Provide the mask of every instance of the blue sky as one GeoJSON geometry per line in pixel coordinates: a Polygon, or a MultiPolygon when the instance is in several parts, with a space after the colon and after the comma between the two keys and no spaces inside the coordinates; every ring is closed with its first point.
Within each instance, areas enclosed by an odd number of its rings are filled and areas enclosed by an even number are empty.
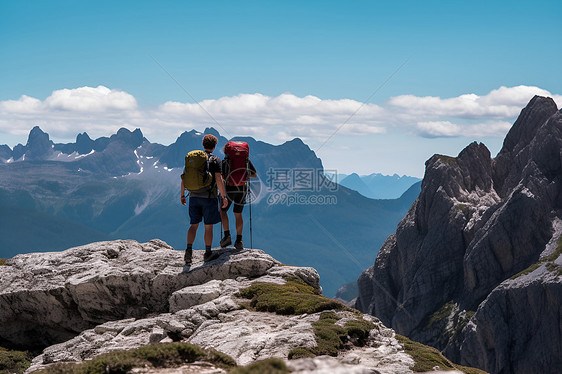
{"type": "Polygon", "coordinates": [[[10,1],[0,0],[0,144],[25,143],[27,132],[37,123],[59,141],[70,141],[78,132],[87,131],[93,136],[107,135],[118,127],[141,128],[150,140],[169,145],[182,130],[212,125],[228,135],[250,135],[276,144],[299,135],[315,150],[343,123],[347,123],[318,153],[326,167],[363,173],[380,172],[423,176],[423,162],[434,153],[457,154],[469,141],[483,141],[496,154],[509,125],[534,93],[551,94],[561,106],[562,76],[560,72],[562,24],[559,20],[562,9],[561,1],[480,1],[460,2],[414,1],[278,2],[228,1],[220,2],[10,1]],[[368,161],[350,169],[342,156],[350,151],[360,153],[368,161]],[[215,119],[210,119],[154,60],[163,66],[215,119]],[[408,62],[374,95],[367,105],[361,105],[404,61],[408,62]],[[439,99],[429,102],[422,98],[430,96],[439,99]],[[358,107],[360,112],[348,120],[358,107]]]}

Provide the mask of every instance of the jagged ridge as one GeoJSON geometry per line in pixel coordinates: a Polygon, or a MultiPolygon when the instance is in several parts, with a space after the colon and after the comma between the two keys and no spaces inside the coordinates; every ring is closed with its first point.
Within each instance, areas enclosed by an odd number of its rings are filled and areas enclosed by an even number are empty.
{"type": "MultiPolygon", "coordinates": [[[[546,243],[556,242],[561,233],[556,224],[562,216],[562,116],[552,99],[535,96],[522,112],[505,139],[502,149],[494,160],[484,144],[472,143],[455,158],[436,154],[426,162],[426,170],[421,193],[397,228],[381,248],[374,265],[362,274],[358,281],[360,292],[356,307],[378,317],[398,332],[443,350],[455,361],[496,373],[526,373],[531,367],[534,372],[557,373],[562,366],[560,357],[561,335],[557,313],[562,301],[562,285],[560,276],[554,271],[532,273],[527,276],[532,278],[524,284],[508,279],[553,251],[546,243]]],[[[550,263],[552,271],[561,264],[559,258],[550,263]]]]}

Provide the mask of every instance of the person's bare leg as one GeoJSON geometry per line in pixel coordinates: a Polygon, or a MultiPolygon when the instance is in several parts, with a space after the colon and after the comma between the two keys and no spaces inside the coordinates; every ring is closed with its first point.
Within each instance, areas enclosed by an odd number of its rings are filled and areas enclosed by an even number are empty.
{"type": "Polygon", "coordinates": [[[237,235],[242,235],[244,222],[243,220],[242,213],[235,213],[234,212],[237,235]]]}
{"type": "Polygon", "coordinates": [[[205,224],[205,228],[204,239],[205,244],[207,248],[211,246],[212,246],[213,234],[213,225],[209,225],[205,224]]]}
{"type": "Polygon", "coordinates": [[[191,224],[190,228],[188,229],[187,238],[187,242],[188,246],[193,244],[194,240],[195,240],[196,234],[199,224],[191,224]]]}
{"type": "Polygon", "coordinates": [[[242,250],[243,248],[242,235],[244,222],[243,221],[242,213],[234,213],[236,222],[236,226],[237,236],[235,241],[234,246],[237,250],[242,250]]]}
{"type": "Polygon", "coordinates": [[[229,231],[229,220],[227,212],[221,209],[220,212],[222,225],[224,231],[229,231]]]}
{"type": "Polygon", "coordinates": [[[189,227],[187,235],[187,246],[184,257],[184,260],[186,264],[191,264],[192,260],[192,245],[195,239],[198,226],[198,224],[193,224],[189,227]]]}

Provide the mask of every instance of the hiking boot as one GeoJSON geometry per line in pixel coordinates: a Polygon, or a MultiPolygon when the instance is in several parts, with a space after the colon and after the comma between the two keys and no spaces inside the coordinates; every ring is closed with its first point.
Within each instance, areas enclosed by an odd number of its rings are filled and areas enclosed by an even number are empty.
{"type": "Polygon", "coordinates": [[[192,262],[192,249],[190,248],[191,249],[186,249],[184,257],[185,264],[191,264],[192,262]]]}
{"type": "Polygon", "coordinates": [[[218,254],[214,253],[210,250],[206,250],[203,258],[205,263],[206,262],[216,259],[217,257],[218,259],[218,254]]]}
{"type": "Polygon", "coordinates": [[[234,245],[235,249],[239,250],[243,250],[244,249],[242,240],[236,241],[235,241],[234,245]]]}
{"type": "Polygon", "coordinates": [[[225,248],[227,246],[232,244],[231,236],[229,235],[224,237],[223,237],[220,242],[220,244],[221,248],[225,248]]]}

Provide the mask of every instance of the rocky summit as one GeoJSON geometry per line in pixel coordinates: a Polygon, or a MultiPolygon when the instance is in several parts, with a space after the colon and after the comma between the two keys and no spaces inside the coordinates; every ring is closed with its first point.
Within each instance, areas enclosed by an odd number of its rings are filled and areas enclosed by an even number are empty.
{"type": "MultiPolygon", "coordinates": [[[[323,297],[319,285],[319,276],[315,269],[283,265],[261,250],[213,249],[220,252],[219,258],[209,262],[203,262],[203,251],[194,251],[194,262],[189,267],[183,264],[183,254],[157,239],[143,244],[130,239],[95,243],[58,252],[23,254],[8,260],[0,269],[0,337],[2,345],[39,352],[26,372],[45,369],[61,363],[85,363],[106,353],[175,342],[189,343],[206,350],[214,349],[232,357],[237,365],[248,365],[264,359],[278,358],[283,361],[287,372],[304,373],[410,373],[417,363],[418,350],[406,347],[408,340],[398,336],[374,317],[362,314],[336,301],[323,297]],[[270,303],[258,298],[260,290],[265,290],[262,296],[266,299],[277,293],[281,296],[270,303]],[[331,348],[321,331],[340,342],[331,348]],[[309,290],[300,294],[295,290],[309,290]]],[[[138,372],[156,373],[205,372],[222,373],[227,369],[184,366],[179,369],[140,368],[138,372]]],[[[432,361],[428,370],[441,368],[432,361]]]]}
{"type": "Polygon", "coordinates": [[[472,143],[456,157],[436,155],[428,160],[420,194],[393,234],[389,236],[379,252],[374,265],[364,272],[358,280],[359,294],[356,306],[362,311],[376,316],[399,333],[442,350],[453,361],[495,373],[562,373],[562,326],[560,322],[562,306],[562,155],[562,114],[552,99],[535,96],[523,110],[506,137],[501,151],[494,159],[484,144],[472,143]]]}

